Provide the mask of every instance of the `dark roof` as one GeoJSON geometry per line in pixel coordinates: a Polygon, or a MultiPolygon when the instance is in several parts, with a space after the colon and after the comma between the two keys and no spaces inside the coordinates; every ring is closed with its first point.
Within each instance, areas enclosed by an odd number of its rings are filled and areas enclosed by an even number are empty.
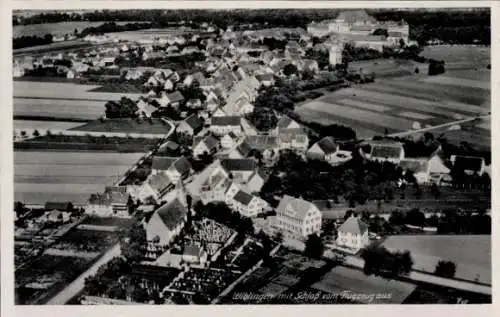
{"type": "Polygon", "coordinates": [[[247,157],[252,149],[251,147],[245,139],[240,145],[239,144],[237,148],[243,156],[247,157]]]}
{"type": "Polygon", "coordinates": [[[249,146],[253,149],[264,150],[269,149],[273,149],[277,147],[277,137],[273,136],[265,135],[258,135],[254,136],[248,136],[245,140],[249,146]]]}
{"type": "Polygon", "coordinates": [[[243,191],[239,190],[236,194],[233,199],[239,202],[244,205],[248,205],[251,201],[253,198],[253,196],[243,191]]]}
{"type": "Polygon", "coordinates": [[[455,161],[453,165],[453,169],[465,171],[468,170],[476,172],[476,171],[480,171],[484,160],[482,157],[464,156],[457,156],[459,155],[455,156],[455,161]]]}
{"type": "Polygon", "coordinates": [[[211,150],[217,146],[218,142],[217,138],[211,135],[210,135],[204,138],[198,138],[194,141],[193,145],[194,143],[193,147],[197,146],[198,143],[203,142],[204,142],[207,148],[211,150]]]}
{"type": "Polygon", "coordinates": [[[203,122],[195,113],[184,120],[192,129],[196,131],[197,130],[203,127],[203,122]]]}
{"type": "Polygon", "coordinates": [[[278,128],[287,128],[294,120],[289,117],[290,116],[285,115],[281,117],[278,122],[277,125],[278,128]]]}
{"type": "Polygon", "coordinates": [[[178,159],[177,157],[157,156],[153,156],[152,161],[152,169],[157,170],[166,170],[178,159]]]}
{"type": "Polygon", "coordinates": [[[211,125],[222,126],[237,126],[241,124],[241,117],[237,116],[224,116],[220,117],[212,117],[211,125]]]}
{"type": "Polygon", "coordinates": [[[190,162],[189,161],[186,157],[182,156],[174,162],[173,162],[172,166],[181,174],[184,174],[188,172],[191,168],[192,167],[190,162]]]}
{"type": "Polygon", "coordinates": [[[255,169],[256,169],[256,164],[255,160],[251,159],[224,159],[221,161],[221,165],[225,168],[230,171],[251,171],[255,169]]]}
{"type": "Polygon", "coordinates": [[[176,91],[170,94],[167,94],[167,98],[168,98],[170,102],[179,102],[184,100],[184,96],[178,91],[176,91]]]}
{"type": "Polygon", "coordinates": [[[337,146],[334,141],[332,137],[326,137],[317,142],[317,144],[320,148],[325,154],[330,154],[336,152],[338,147],[337,146]]]}
{"type": "Polygon", "coordinates": [[[182,222],[184,217],[187,215],[187,211],[185,207],[181,203],[177,198],[169,203],[159,208],[157,212],[160,218],[165,225],[170,231],[176,228],[178,224],[182,222]]]}
{"type": "Polygon", "coordinates": [[[95,193],[97,194],[91,194],[88,203],[94,205],[108,205],[110,204],[109,197],[105,194],[95,193]]]}
{"type": "Polygon", "coordinates": [[[69,206],[70,202],[46,202],[45,207],[46,210],[61,210],[66,211],[68,208],[68,204],[69,206]]]}
{"type": "Polygon", "coordinates": [[[179,148],[179,144],[175,143],[177,142],[170,141],[165,142],[167,143],[162,144],[158,150],[158,153],[167,153],[170,151],[177,151],[179,148]]]}

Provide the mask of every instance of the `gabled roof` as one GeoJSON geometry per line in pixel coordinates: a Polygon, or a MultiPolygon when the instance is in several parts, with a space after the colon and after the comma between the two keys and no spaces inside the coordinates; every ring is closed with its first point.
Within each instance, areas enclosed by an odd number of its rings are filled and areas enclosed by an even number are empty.
{"type": "Polygon", "coordinates": [[[283,213],[288,215],[296,219],[303,220],[307,216],[308,212],[311,208],[316,208],[312,203],[304,200],[300,198],[296,198],[288,195],[284,195],[277,208],[277,213],[283,213]]]}
{"type": "Polygon", "coordinates": [[[233,198],[236,201],[246,206],[251,202],[254,197],[254,196],[251,195],[241,190],[239,190],[233,198]]]}
{"type": "Polygon", "coordinates": [[[170,94],[167,94],[167,98],[168,98],[170,102],[179,102],[184,100],[184,96],[178,91],[176,91],[170,94]]]}
{"type": "Polygon", "coordinates": [[[179,224],[183,222],[183,218],[187,215],[187,211],[186,207],[182,205],[180,201],[177,198],[169,203],[159,208],[156,212],[161,220],[168,229],[171,230],[175,229],[179,224]]]}
{"type": "Polygon", "coordinates": [[[212,117],[212,119],[211,124],[217,126],[239,126],[241,122],[241,117],[237,116],[223,116],[221,117],[212,117]]]}
{"type": "Polygon", "coordinates": [[[245,140],[246,143],[253,149],[264,150],[269,149],[273,149],[277,147],[277,137],[268,135],[256,135],[254,136],[248,136],[245,140]]]}
{"type": "Polygon", "coordinates": [[[368,225],[366,224],[357,217],[351,216],[339,227],[338,231],[341,232],[350,233],[356,235],[363,235],[367,230],[368,232],[368,225]]]}
{"type": "Polygon", "coordinates": [[[252,149],[251,147],[245,139],[241,144],[239,144],[237,148],[240,153],[244,156],[247,157],[252,149]]]}
{"type": "Polygon", "coordinates": [[[161,173],[153,175],[149,180],[148,183],[152,189],[158,192],[160,192],[166,188],[173,185],[171,179],[166,175],[162,173],[161,173]]]}
{"type": "Polygon", "coordinates": [[[402,150],[403,152],[403,147],[401,143],[397,142],[378,141],[376,142],[372,142],[370,143],[372,148],[371,155],[372,157],[377,158],[396,158],[400,157],[402,150]]]}
{"type": "Polygon", "coordinates": [[[179,158],[174,162],[173,161],[172,167],[181,174],[184,174],[188,172],[191,168],[192,167],[190,162],[189,161],[186,157],[183,156],[179,158]]]}
{"type": "Polygon", "coordinates": [[[196,114],[192,114],[192,115],[185,119],[184,122],[195,131],[199,129],[203,126],[203,122],[196,114]]]}
{"type": "Polygon", "coordinates": [[[109,197],[105,194],[95,193],[97,194],[91,194],[90,199],[89,197],[88,203],[92,205],[108,205],[110,204],[109,197]]]}
{"type": "Polygon", "coordinates": [[[256,169],[257,165],[254,159],[228,159],[230,158],[221,160],[221,165],[225,168],[230,171],[252,171],[256,169]]]}
{"type": "Polygon", "coordinates": [[[325,154],[329,154],[334,153],[337,151],[338,147],[335,143],[333,138],[331,137],[325,137],[316,143],[325,154]]]}
{"type": "Polygon", "coordinates": [[[152,159],[152,169],[155,170],[166,170],[170,168],[174,162],[178,159],[177,157],[157,156],[153,156],[152,159]]]}
{"type": "Polygon", "coordinates": [[[112,187],[106,187],[105,192],[107,195],[108,193],[109,199],[111,204],[126,204],[128,200],[129,196],[127,193],[126,187],[124,186],[114,186],[112,187]]]}
{"type": "Polygon", "coordinates": [[[285,129],[289,127],[295,121],[288,116],[287,115],[283,115],[279,120],[277,123],[277,127],[281,129],[285,129]]]}
{"type": "Polygon", "coordinates": [[[210,135],[201,140],[201,138],[195,141],[193,147],[196,147],[199,143],[203,142],[209,150],[210,150],[216,147],[218,143],[218,141],[214,136],[210,135]]]}
{"type": "Polygon", "coordinates": [[[170,151],[177,151],[179,148],[179,144],[178,144],[175,142],[171,141],[167,141],[167,142],[161,145],[157,152],[157,154],[167,153],[170,151]]]}

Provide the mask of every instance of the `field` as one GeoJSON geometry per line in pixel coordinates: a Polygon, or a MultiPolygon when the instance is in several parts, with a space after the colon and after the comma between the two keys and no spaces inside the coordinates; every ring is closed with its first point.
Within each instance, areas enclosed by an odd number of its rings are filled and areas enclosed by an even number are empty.
{"type": "Polygon", "coordinates": [[[163,29],[146,29],[133,31],[117,32],[110,35],[124,41],[130,41],[132,42],[147,38],[148,37],[152,38],[160,36],[173,36],[180,35],[184,33],[189,32],[189,28],[183,31],[179,28],[167,28],[163,29]]]}
{"type": "Polygon", "coordinates": [[[448,68],[455,67],[467,67],[471,65],[478,66],[485,66],[490,63],[490,47],[475,46],[469,45],[466,46],[462,45],[440,45],[436,46],[426,46],[421,54],[422,56],[437,60],[443,60],[448,68]]]}
{"type": "Polygon", "coordinates": [[[137,100],[141,94],[93,92],[89,91],[99,87],[94,85],[79,85],[70,83],[42,82],[14,81],[14,115],[19,116],[49,117],[75,119],[95,119],[104,114],[106,102],[112,100],[118,100],[122,97],[126,97],[137,100]]]}
{"type": "MultiPolygon", "coordinates": [[[[371,84],[362,85],[339,90],[319,98],[296,108],[296,112],[305,120],[328,124],[338,123],[350,126],[355,129],[359,137],[370,137],[383,134],[387,131],[393,133],[432,126],[486,114],[490,111],[490,105],[491,95],[489,87],[489,70],[454,70],[439,76],[431,77],[424,75],[417,75],[395,79],[383,79],[371,84]]],[[[488,130],[482,128],[482,133],[477,133],[472,139],[479,139],[480,143],[489,143],[490,134],[488,130]]]]}
{"type": "Polygon", "coordinates": [[[133,119],[108,119],[103,122],[97,120],[84,125],[82,125],[72,129],[73,130],[83,131],[102,132],[131,133],[160,134],[167,134],[171,130],[172,126],[171,124],[166,122],[159,119],[152,119],[152,123],[147,120],[142,120],[139,122],[133,119]]]}
{"type": "MultiPolygon", "coordinates": [[[[66,34],[72,34],[76,28],[80,32],[84,29],[90,27],[95,27],[100,25],[105,22],[77,21],[69,21],[71,22],[48,23],[28,25],[19,25],[13,26],[13,37],[30,36],[43,36],[46,34],[51,34],[54,36],[62,36],[66,34]]],[[[123,25],[129,23],[135,23],[133,22],[125,22],[117,21],[116,24],[119,25],[123,25]]]]}
{"type": "Polygon", "coordinates": [[[481,236],[413,236],[392,236],[386,239],[383,245],[391,250],[410,250],[414,263],[414,269],[430,272],[434,272],[435,266],[439,260],[453,261],[457,266],[455,277],[473,281],[477,278],[479,282],[491,284],[491,236],[487,235],[481,236]]]}
{"type": "Polygon", "coordinates": [[[15,130],[28,130],[32,129],[49,130],[64,130],[73,128],[82,125],[83,123],[76,122],[56,121],[46,121],[24,120],[14,120],[13,125],[15,130]]]}
{"type": "Polygon", "coordinates": [[[71,51],[80,49],[89,48],[95,45],[91,43],[84,41],[80,39],[78,40],[74,40],[61,42],[57,42],[49,44],[36,46],[17,49],[12,51],[15,57],[27,55],[38,55],[50,52],[53,53],[67,51],[71,50],[71,51]]]}
{"type": "Polygon", "coordinates": [[[106,185],[110,185],[119,180],[124,173],[138,160],[142,153],[133,154],[68,152],[54,152],[16,151],[14,155],[14,184],[15,200],[30,204],[43,204],[47,201],[71,201],[75,204],[85,204],[91,193],[102,192],[106,185]]]}

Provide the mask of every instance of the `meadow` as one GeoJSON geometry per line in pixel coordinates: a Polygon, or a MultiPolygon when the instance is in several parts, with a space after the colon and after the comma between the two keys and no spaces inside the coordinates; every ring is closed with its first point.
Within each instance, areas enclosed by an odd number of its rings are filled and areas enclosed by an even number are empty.
{"type": "Polygon", "coordinates": [[[439,260],[452,261],[457,265],[455,277],[472,281],[474,281],[477,277],[479,282],[491,284],[491,235],[447,236],[389,236],[382,245],[391,250],[409,250],[414,262],[413,269],[429,272],[434,272],[435,267],[439,260]]]}
{"type": "Polygon", "coordinates": [[[426,46],[420,55],[432,59],[445,61],[447,67],[470,67],[471,65],[476,66],[485,66],[490,63],[490,58],[491,48],[484,46],[462,45],[436,45],[434,46],[426,46]]]}
{"type": "Polygon", "coordinates": [[[355,86],[335,91],[300,106],[294,110],[305,120],[319,122],[323,124],[342,124],[350,126],[355,129],[359,137],[372,137],[386,132],[393,133],[432,126],[486,114],[490,111],[491,94],[489,84],[489,70],[467,69],[469,70],[454,70],[439,76],[416,75],[397,78],[386,78],[378,80],[374,83],[355,86]]]}
{"type": "Polygon", "coordinates": [[[130,153],[126,154],[120,153],[76,152],[53,152],[15,151],[14,156],[14,200],[29,204],[43,204],[47,201],[71,201],[75,204],[85,204],[92,193],[102,192],[106,186],[112,185],[121,178],[124,173],[141,157],[142,153],[130,153]]]}

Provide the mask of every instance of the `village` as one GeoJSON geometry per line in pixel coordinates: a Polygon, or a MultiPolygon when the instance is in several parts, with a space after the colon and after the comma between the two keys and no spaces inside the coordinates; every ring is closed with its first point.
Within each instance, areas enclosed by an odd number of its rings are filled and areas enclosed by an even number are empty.
{"type": "MultiPolygon", "coordinates": [[[[383,61],[407,58],[408,64],[396,67],[412,76],[422,76],[437,61],[417,60],[419,43],[410,39],[410,25],[403,20],[379,21],[362,10],[341,11],[335,19],[309,23],[307,28],[232,26],[224,30],[205,21],[197,30],[184,25],[169,35],[133,31],[88,35],[81,39],[89,48],[63,49],[59,52],[14,56],[13,75],[19,84],[39,81],[48,86],[73,84],[98,85],[99,93],[116,93],[127,97],[99,102],[103,114],[88,123],[69,129],[53,127],[14,130],[14,141],[20,149],[40,149],[50,143],[108,142],[114,138],[129,139],[128,143],[152,142],[148,151],[129,160],[131,166],[114,171],[120,180],[104,184],[104,191],[90,193],[85,201],[18,201],[15,207],[16,219],[15,246],[17,299],[24,304],[217,304],[308,303],[308,294],[319,294],[314,303],[418,303],[429,297],[432,303],[491,302],[491,265],[483,262],[491,251],[480,248],[481,255],[462,261],[459,244],[483,244],[491,235],[491,158],[484,154],[489,150],[465,150],[448,140],[442,141],[437,136],[489,117],[489,111],[463,109],[467,116],[419,116],[419,108],[395,124],[376,123],[378,116],[361,120],[373,134],[360,134],[352,117],[338,123],[313,122],[294,111],[345,89],[358,90],[384,76],[377,67],[357,67],[350,54],[370,54],[383,61]],[[67,257],[42,268],[30,269],[45,256],[67,257]],[[52,273],[55,268],[75,265],[73,272],[52,273]],[[375,298],[356,295],[391,293],[375,298]],[[407,237],[423,242],[404,244],[407,237]],[[422,251],[433,245],[433,255],[422,251]],[[76,284],[77,293],[66,291],[76,284]]],[[[355,102],[359,92],[350,94],[354,110],[368,111],[361,101],[355,102]]],[[[75,41],[71,35],[53,42],[75,41]]],[[[45,116],[37,113],[28,119],[37,120],[45,116]]]]}

